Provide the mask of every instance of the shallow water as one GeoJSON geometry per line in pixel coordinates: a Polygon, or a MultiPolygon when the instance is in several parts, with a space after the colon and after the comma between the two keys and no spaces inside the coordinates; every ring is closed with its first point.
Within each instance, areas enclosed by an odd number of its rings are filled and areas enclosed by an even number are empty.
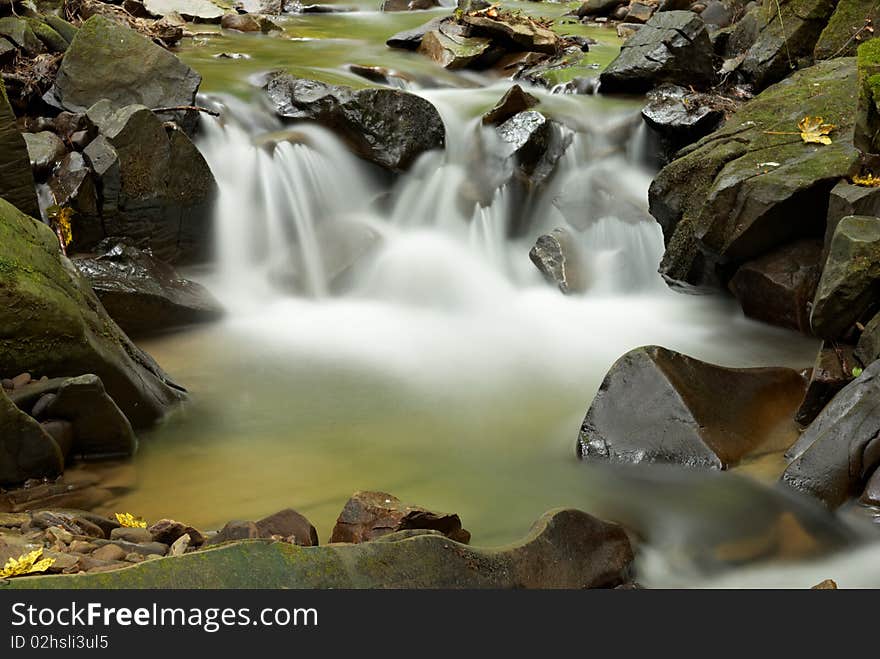
{"type": "MultiPolygon", "coordinates": [[[[204,528],[216,528],[231,519],[253,519],[290,505],[310,518],[325,541],[344,502],[355,489],[379,489],[429,508],[459,512],[476,545],[492,545],[515,540],[550,507],[570,506],[623,521],[647,543],[640,578],[653,584],[692,585],[723,567],[768,558],[799,560],[853,543],[863,532],[797,497],[770,486],[784,466],[778,454],[760,457],[734,474],[700,474],[672,468],[628,469],[587,466],[576,461],[574,446],[580,422],[609,366],[624,352],[640,345],[657,344],[728,366],[811,365],[816,341],[747,320],[729,298],[681,295],[668,290],[655,272],[663,249],[660,230],[643,212],[651,172],[638,165],[636,134],[628,129],[629,150],[611,135],[630,124],[637,103],[595,97],[540,94],[543,109],[577,132],[548,192],[534,201],[525,233],[509,238],[512,204],[502,190],[488,208],[461,211],[454,192],[464,183],[478,115],[492,105],[511,83],[445,72],[419,56],[385,49],[386,36],[443,12],[361,13],[289,17],[282,36],[204,36],[182,49],[182,56],[205,76],[204,91],[226,93],[223,123],[206,120],[200,144],[222,187],[217,264],[193,275],[206,283],[231,310],[223,323],[141,342],[192,394],[192,401],[144,439],[133,464],[137,483],[105,509],[130,511],[150,519],[171,516],[204,528]],[[435,82],[409,87],[438,105],[447,127],[447,154],[427,156],[389,192],[379,176],[319,129],[303,128],[303,144],[282,144],[271,154],[250,145],[255,135],[279,129],[250,99],[256,94],[247,77],[276,66],[331,82],[364,83],[343,68],[349,63],[384,65],[435,82]],[[543,282],[527,256],[538,234],[567,222],[552,200],[564,190],[584,188],[593,204],[602,185],[611,185],[610,209],[576,234],[590,273],[587,293],[566,297],[543,282]],[[379,244],[348,273],[342,287],[324,276],[335,247],[323,232],[336,226],[374,232],[379,244]],[[250,60],[216,60],[217,52],[249,52],[250,60]],[[623,219],[622,208],[636,204],[642,219],[623,219]],[[388,194],[381,210],[371,201],[388,194]]],[[[605,30],[595,56],[604,65],[616,48],[616,35],[605,30]]],[[[524,10],[563,12],[564,5],[521,3],[524,10]]]]}

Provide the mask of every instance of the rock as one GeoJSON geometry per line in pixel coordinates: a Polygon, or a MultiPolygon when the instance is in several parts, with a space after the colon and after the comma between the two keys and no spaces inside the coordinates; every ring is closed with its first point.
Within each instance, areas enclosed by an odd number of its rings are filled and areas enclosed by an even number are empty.
{"type": "MultiPolygon", "coordinates": [[[[47,102],[71,111],[83,112],[102,99],[109,99],[112,109],[138,104],[154,109],[194,105],[201,77],[171,53],[134,31],[100,15],[95,15],[83,23],[63,58],[55,83],[46,98],[47,102]]],[[[165,113],[164,117],[177,119],[185,128],[192,129],[197,119],[195,112],[182,113],[165,113]]]]}
{"type": "Polygon", "coordinates": [[[576,15],[582,18],[586,16],[603,16],[608,15],[622,4],[625,4],[623,0],[586,0],[576,11],[576,15]]]}
{"type": "Polygon", "coordinates": [[[0,62],[5,62],[12,59],[17,52],[16,48],[7,38],[0,37],[0,62]]]}
{"type": "Polygon", "coordinates": [[[248,13],[278,16],[285,10],[283,0],[235,0],[232,5],[237,11],[248,13]]]}
{"type": "Polygon", "coordinates": [[[167,555],[172,556],[182,556],[190,546],[190,538],[189,534],[184,534],[175,541],[170,547],[167,555]]]}
{"type": "Polygon", "coordinates": [[[880,410],[876,403],[880,394],[880,362],[874,362],[857,378],[840,391],[806,430],[794,446],[786,454],[792,461],[783,474],[781,481],[794,488],[819,499],[832,508],[836,508],[849,498],[861,494],[869,477],[880,462],[880,445],[877,438],[880,431],[880,410]]]}
{"type": "Polygon", "coordinates": [[[25,213],[39,217],[39,208],[36,195],[35,185],[26,143],[16,125],[16,118],[8,100],[2,80],[0,80],[0,198],[4,199],[25,213]]]}
{"type": "Polygon", "coordinates": [[[45,46],[34,32],[30,23],[25,18],[13,17],[6,17],[0,18],[0,36],[5,37],[23,51],[27,56],[32,57],[46,52],[45,46]]]}
{"type": "Polygon", "coordinates": [[[181,277],[169,266],[155,258],[149,250],[141,250],[118,241],[102,254],[92,257],[76,256],[72,262],[90,284],[110,316],[130,336],[140,336],[190,324],[218,320],[224,313],[218,301],[201,285],[181,277]]]}
{"type": "Polygon", "coordinates": [[[21,483],[28,479],[58,476],[64,470],[64,458],[60,449],[53,439],[46,433],[36,421],[17,408],[9,399],[4,390],[0,388],[0,487],[21,483]]]}
{"type": "Polygon", "coordinates": [[[219,23],[224,13],[224,9],[207,0],[142,0],[144,7],[149,14],[156,17],[165,17],[176,13],[188,21],[210,23],[219,23]]]}
{"type": "Polygon", "coordinates": [[[615,218],[620,221],[632,224],[651,221],[645,200],[641,195],[627,193],[622,190],[617,179],[619,172],[615,165],[605,162],[568,174],[560,192],[553,200],[553,204],[562,214],[568,224],[581,231],[587,230],[602,218],[615,218]]]}
{"type": "Polygon", "coordinates": [[[853,355],[860,361],[863,366],[867,366],[880,358],[880,313],[877,313],[865,326],[864,330],[860,336],[853,355]]]}
{"type": "Polygon", "coordinates": [[[853,138],[855,146],[866,154],[880,154],[880,41],[872,39],[858,46],[857,56],[859,83],[859,91],[856,114],[856,124],[853,138]]]}
{"type": "Polygon", "coordinates": [[[30,371],[53,377],[79,373],[93,373],[100,378],[109,394],[134,427],[144,427],[153,423],[184,397],[183,390],[172,383],[153,360],[134,345],[111,320],[90,289],[60,252],[57,238],[50,229],[21,213],[5,201],[0,200],[0,267],[4,284],[0,289],[0,324],[4,329],[0,342],[0,363],[11,372],[30,371]]]}
{"type": "MultiPolygon", "coordinates": [[[[642,24],[634,23],[619,23],[617,26],[617,34],[619,38],[626,40],[633,36],[642,26],[642,24]]],[[[623,16],[620,20],[624,20],[627,17],[623,16]]]]}
{"type": "Polygon", "coordinates": [[[482,117],[482,125],[498,125],[506,121],[515,115],[530,109],[539,103],[538,98],[524,91],[520,85],[515,84],[508,89],[500,100],[487,112],[482,117]]]}
{"type": "Polygon", "coordinates": [[[823,254],[823,261],[827,254],[837,226],[844,217],[851,216],[880,216],[880,188],[857,186],[843,179],[831,191],[828,204],[828,212],[826,217],[825,244],[823,254]]]}
{"type": "Polygon", "coordinates": [[[47,415],[55,419],[63,419],[72,422],[75,437],[73,449],[77,454],[88,456],[128,456],[133,454],[137,447],[137,440],[128,420],[110,396],[108,396],[100,379],[94,375],[83,375],[66,381],[59,388],[56,397],[47,408],[47,415]]]}
{"type": "Polygon", "coordinates": [[[460,24],[470,27],[469,34],[478,37],[485,37],[502,46],[507,50],[536,52],[550,54],[555,54],[561,49],[561,41],[558,35],[550,29],[542,27],[529,21],[522,21],[509,18],[493,18],[487,15],[474,16],[465,14],[460,19],[460,24]]]}
{"type": "Polygon", "coordinates": [[[816,60],[821,60],[836,57],[855,55],[859,43],[872,37],[874,32],[865,27],[880,25],[880,5],[874,0],[839,0],[833,13],[821,33],[813,51],[813,55],[816,60]]]}
{"type": "Polygon", "coordinates": [[[828,339],[836,339],[844,335],[857,321],[861,320],[874,302],[880,283],[880,218],[864,216],[850,216],[841,220],[836,228],[813,302],[811,317],[811,328],[816,335],[828,339]]]}
{"type": "Polygon", "coordinates": [[[715,26],[719,28],[724,28],[730,26],[734,19],[734,12],[732,8],[720,0],[708,0],[704,9],[700,13],[701,19],[709,26],[715,26]]]}
{"type": "Polygon", "coordinates": [[[381,5],[380,9],[384,12],[391,12],[417,10],[425,10],[441,6],[438,0],[384,0],[381,5]]]}
{"type": "Polygon", "coordinates": [[[730,290],[739,301],[746,316],[772,324],[796,330],[806,334],[810,333],[809,309],[815,293],[821,271],[822,243],[817,240],[801,240],[773,251],[755,260],[746,262],[736,272],[729,284],[730,290]]]}
{"type": "Polygon", "coordinates": [[[297,78],[288,74],[279,74],[268,82],[268,94],[277,114],[285,119],[314,121],[340,134],[357,155],[391,171],[406,170],[420,154],[430,150],[443,148],[445,141],[445,129],[440,115],[431,103],[420,97],[399,90],[387,89],[364,89],[356,91],[348,87],[326,85],[315,81],[297,78]]]}
{"type": "Polygon", "coordinates": [[[226,29],[235,30],[243,32],[261,32],[261,28],[259,20],[254,16],[247,14],[228,13],[223,15],[221,22],[221,28],[226,29]]]}
{"type": "Polygon", "coordinates": [[[318,546],[318,540],[317,531],[307,518],[294,510],[287,508],[255,522],[260,537],[265,538],[278,537],[294,544],[302,546],[318,546]]]}
{"type": "Polygon", "coordinates": [[[43,21],[64,39],[68,45],[72,42],[78,30],[78,28],[60,17],[50,13],[42,14],[43,21]]]}
{"type": "Polygon", "coordinates": [[[838,589],[837,583],[831,579],[826,579],[810,588],[814,590],[829,589],[835,590],[838,589]]]}
{"type": "Polygon", "coordinates": [[[492,4],[487,0],[457,0],[456,8],[463,12],[467,12],[480,11],[484,9],[488,9],[492,4]]]}
{"type": "Polygon", "coordinates": [[[860,498],[861,503],[872,506],[880,506],[880,469],[876,469],[870,478],[860,498]]]}
{"type": "Polygon", "coordinates": [[[207,540],[205,544],[209,546],[233,541],[249,539],[255,539],[260,537],[259,530],[254,522],[250,521],[237,521],[229,521],[217,534],[207,540]]]}
{"type": "Polygon", "coordinates": [[[94,550],[91,554],[91,558],[103,561],[120,561],[125,560],[127,553],[117,545],[113,544],[106,544],[94,550]]]}
{"type": "Polygon", "coordinates": [[[529,257],[548,282],[556,284],[563,294],[584,291],[585,283],[579,262],[580,258],[572,237],[568,230],[557,228],[550,233],[539,237],[529,253],[529,257]]]}
{"type": "Polygon", "coordinates": [[[60,527],[51,527],[46,529],[44,533],[47,541],[54,544],[60,544],[69,545],[73,540],[73,535],[68,531],[60,527]]]}
{"type": "Polygon", "coordinates": [[[36,18],[30,18],[25,20],[27,20],[33,32],[50,53],[64,53],[70,44],[66,39],[43,20],[36,18]]]}
{"type": "Polygon", "coordinates": [[[670,11],[657,13],[637,32],[624,43],[619,56],[600,74],[600,91],[605,92],[628,92],[641,93],[664,82],[687,85],[699,88],[711,86],[716,80],[713,49],[704,22],[693,12],[670,11]]]}
{"type": "Polygon", "coordinates": [[[442,30],[435,30],[426,33],[421,41],[418,52],[426,56],[442,66],[451,70],[466,68],[486,68],[480,64],[492,50],[492,44],[490,39],[477,37],[447,36],[442,30]]]}
{"type": "Polygon", "coordinates": [[[75,431],[72,423],[64,420],[50,420],[40,423],[43,429],[56,443],[66,459],[70,454],[75,442],[75,431]]]}
{"type": "Polygon", "coordinates": [[[70,543],[69,550],[73,553],[85,554],[89,554],[98,547],[93,543],[79,540],[75,540],[70,543]]]}
{"type": "Polygon", "coordinates": [[[643,24],[647,23],[654,14],[656,10],[656,6],[640,2],[632,2],[629,6],[625,19],[628,23],[634,23],[643,24]]]}
{"type": "Polygon", "coordinates": [[[617,361],[606,376],[582,424],[577,445],[578,456],[583,460],[625,463],[673,463],[695,468],[724,469],[757,452],[784,448],[797,435],[791,419],[804,391],[804,381],[796,371],[784,368],[730,369],[706,363],[660,347],[651,346],[632,350],[617,361]]]}
{"type": "Polygon", "coordinates": [[[831,399],[853,379],[852,369],[857,365],[853,356],[853,347],[843,345],[837,346],[824,342],[818,353],[804,399],[795,416],[797,423],[805,426],[813,421],[831,399]]]}
{"type": "Polygon", "coordinates": [[[190,539],[189,541],[192,546],[197,546],[203,544],[205,540],[204,536],[197,530],[190,526],[168,519],[163,519],[150,526],[149,528],[153,541],[167,545],[171,545],[183,535],[188,535],[190,539]]]}
{"type": "Polygon", "coordinates": [[[392,36],[386,41],[386,45],[390,47],[411,50],[418,50],[425,35],[429,32],[438,30],[442,24],[451,21],[451,17],[435,18],[422,25],[415,28],[397,33],[392,36]]]}
{"type": "Polygon", "coordinates": [[[118,540],[134,544],[149,543],[153,543],[153,536],[147,528],[125,527],[120,527],[111,530],[110,537],[110,541],[118,540]]]}
{"type": "Polygon", "coordinates": [[[497,170],[506,174],[510,171],[514,177],[529,188],[541,186],[553,173],[557,163],[571,142],[571,134],[563,130],[562,126],[549,119],[540,112],[530,110],[515,115],[496,128],[496,133],[501,139],[501,151],[493,155],[504,162],[497,170]]]}
{"type": "Polygon", "coordinates": [[[56,162],[63,158],[68,151],[61,139],[53,133],[48,131],[43,131],[36,133],[23,133],[33,172],[38,179],[44,180],[52,170],[56,162]]]}
{"type": "Polygon", "coordinates": [[[461,546],[440,535],[428,534],[394,541],[315,547],[298,547],[283,543],[239,543],[204,552],[193,552],[159,561],[145,561],[122,571],[82,575],[58,575],[12,579],[5,588],[235,588],[516,588],[568,588],[613,587],[628,581],[628,572],[634,557],[624,529],[575,510],[553,510],[542,516],[524,539],[502,548],[484,549],[461,546]]]}
{"type": "MultiPolygon", "coordinates": [[[[99,209],[99,197],[93,173],[86,163],[82,155],[77,152],[70,152],[59,163],[49,181],[49,186],[56,205],[63,208],[68,207],[73,209],[76,218],[96,217],[99,209]]],[[[74,250],[79,243],[88,242],[100,239],[101,234],[97,226],[90,227],[90,231],[81,226],[78,219],[72,223],[77,239],[72,243],[74,250]]]]}
{"type": "Polygon", "coordinates": [[[398,531],[414,529],[425,529],[437,531],[457,542],[468,544],[471,535],[462,528],[459,516],[455,514],[436,513],[420,507],[406,505],[392,495],[382,492],[368,492],[360,491],[354,493],[345,505],[336,522],[330,539],[330,543],[357,543],[366,542],[398,531]]]}
{"type": "Polygon", "coordinates": [[[724,111],[711,105],[705,96],[676,85],[663,85],[648,94],[648,104],[643,108],[641,113],[645,123],[660,137],[661,160],[664,164],[674,159],[676,153],[684,147],[695,142],[718,128],[724,120],[724,111]]]}
{"type": "Polygon", "coordinates": [[[19,389],[31,383],[33,379],[30,373],[21,373],[11,379],[12,384],[14,389],[19,389]]]}
{"type": "Polygon", "coordinates": [[[798,239],[822,236],[830,191],[858,160],[858,153],[851,143],[857,83],[853,59],[837,59],[800,71],[742,106],[721,128],[685,150],[656,176],[649,191],[650,212],[662,227],[667,248],[659,271],[671,285],[704,288],[724,286],[739,266],[798,239]],[[798,121],[805,115],[819,115],[836,126],[831,146],[817,146],[767,132],[796,130],[798,121]]]}
{"type": "MultiPolygon", "coordinates": [[[[122,549],[126,556],[133,553],[138,554],[143,557],[148,557],[152,555],[164,556],[168,551],[168,545],[156,542],[142,541],[137,543],[119,538],[116,538],[111,541],[101,540],[96,540],[95,543],[100,546],[104,546],[108,544],[113,544],[122,549]]],[[[141,539],[146,536],[140,535],[141,539]]],[[[143,529],[138,530],[143,531],[143,529]]]]}
{"type": "Polygon", "coordinates": [[[817,41],[836,4],[835,0],[791,0],[775,5],[772,0],[767,0],[755,6],[736,23],[728,40],[725,54],[726,58],[742,57],[737,72],[747,81],[760,90],[783,79],[795,69],[802,58],[810,60],[817,41]]]}
{"type": "Polygon", "coordinates": [[[308,14],[344,13],[355,12],[359,10],[357,7],[347,6],[342,6],[330,4],[311,4],[309,5],[300,5],[297,13],[308,14]]]}

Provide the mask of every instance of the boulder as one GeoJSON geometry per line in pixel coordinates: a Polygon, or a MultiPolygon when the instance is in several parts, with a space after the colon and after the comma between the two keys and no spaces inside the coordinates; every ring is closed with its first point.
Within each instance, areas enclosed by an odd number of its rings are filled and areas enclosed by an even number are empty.
{"type": "Polygon", "coordinates": [[[656,5],[639,2],[632,2],[629,6],[624,20],[628,23],[635,24],[646,24],[656,11],[656,5]]]}
{"type": "Polygon", "coordinates": [[[729,27],[736,18],[736,7],[730,6],[734,3],[726,3],[719,0],[708,0],[704,10],[699,14],[706,24],[711,27],[724,28],[729,27]]]}
{"type": "Polygon", "coordinates": [[[852,347],[843,345],[837,346],[824,341],[822,346],[818,352],[804,399],[796,413],[795,420],[804,427],[813,421],[831,399],[853,379],[852,369],[858,365],[854,359],[852,347]]]}
{"type": "Polygon", "coordinates": [[[714,53],[705,25],[698,15],[687,11],[658,12],[640,29],[624,43],[618,56],[600,75],[600,91],[605,92],[628,92],[641,93],[662,83],[682,84],[700,88],[711,86],[715,82],[714,53]]]}
{"type": "Polygon", "coordinates": [[[827,255],[833,237],[840,220],[848,216],[869,216],[880,217],[880,188],[861,186],[855,185],[845,180],[841,180],[831,191],[829,199],[824,241],[823,260],[827,255]]]}
{"type": "Polygon", "coordinates": [[[74,25],[60,17],[50,13],[48,13],[41,15],[44,22],[63,38],[67,42],[68,46],[73,40],[78,30],[74,25]]]}
{"type": "Polygon", "coordinates": [[[411,50],[418,50],[425,35],[429,32],[438,30],[442,24],[451,22],[451,17],[439,17],[431,20],[422,25],[412,29],[402,31],[393,35],[386,41],[386,45],[390,47],[411,50]]]}
{"type": "Polygon", "coordinates": [[[865,315],[876,301],[876,297],[880,289],[880,218],[865,216],[849,216],[839,222],[831,242],[829,251],[815,295],[810,319],[813,332],[818,336],[827,339],[836,339],[848,332],[858,320],[868,320],[865,315]]]}
{"type": "Polygon", "coordinates": [[[275,513],[259,520],[255,524],[260,538],[279,538],[300,546],[318,546],[319,542],[316,529],[305,516],[292,509],[288,508],[275,513]]]}
{"type": "Polygon", "coordinates": [[[61,53],[65,52],[69,45],[68,39],[66,39],[41,18],[28,18],[27,20],[31,29],[36,36],[43,44],[50,53],[61,53]]]}
{"type": "Polygon", "coordinates": [[[385,541],[320,547],[300,547],[286,543],[243,542],[170,558],[146,561],[120,571],[88,574],[21,577],[8,581],[6,588],[279,588],[506,588],[609,588],[627,582],[634,554],[623,528],[575,510],[553,510],[540,517],[524,539],[501,548],[482,549],[460,545],[441,535],[427,532],[421,535],[386,536],[385,541]]]}
{"type": "Polygon", "coordinates": [[[880,25],[880,5],[874,0],[839,0],[833,13],[822,31],[814,48],[813,55],[816,60],[821,60],[836,57],[855,55],[859,44],[873,36],[872,26],[880,25]]]}
{"type": "Polygon", "coordinates": [[[61,474],[64,468],[64,456],[58,445],[35,420],[17,408],[7,396],[4,390],[0,387],[0,487],[19,484],[30,478],[52,478],[61,474]]]}
{"type": "Polygon", "coordinates": [[[711,104],[705,96],[691,91],[678,85],[664,85],[649,93],[647,105],[642,109],[641,115],[650,129],[658,135],[660,141],[661,161],[664,165],[674,159],[674,155],[681,149],[707,135],[718,128],[724,120],[724,112],[711,104]]]}
{"type": "Polygon", "coordinates": [[[274,31],[279,31],[282,29],[275,23],[266,17],[247,14],[228,13],[224,15],[221,21],[221,28],[228,29],[244,32],[255,32],[268,33],[274,31]]]}
{"type": "Polygon", "coordinates": [[[39,217],[39,208],[36,195],[35,185],[26,143],[16,125],[16,118],[8,100],[2,80],[0,80],[0,198],[4,199],[24,212],[39,217]]]}
{"type": "Polygon", "coordinates": [[[815,45],[836,4],[836,0],[790,0],[776,4],[778,0],[761,0],[735,25],[727,41],[725,57],[739,61],[737,71],[740,76],[759,90],[783,79],[799,66],[802,60],[811,61],[815,45]]]}
{"type": "Polygon", "coordinates": [[[725,469],[753,453],[784,449],[797,434],[791,418],[804,393],[804,381],[797,371],[784,368],[758,368],[734,369],[717,366],[656,346],[632,350],[617,361],[606,376],[582,424],[577,444],[578,455],[582,460],[624,463],[671,463],[706,469],[725,469]]]}
{"type": "Polygon", "coordinates": [[[150,250],[141,250],[124,243],[111,241],[103,253],[93,256],[78,256],[73,259],[74,265],[88,281],[110,316],[129,336],[140,336],[190,324],[214,321],[224,314],[218,301],[202,285],[178,276],[172,267],[155,258],[150,250]]]}
{"type": "Polygon", "coordinates": [[[880,358],[880,313],[877,313],[865,326],[863,331],[860,336],[853,355],[858,359],[863,366],[867,366],[880,358]]]}
{"type": "Polygon", "coordinates": [[[25,55],[32,57],[46,52],[46,48],[44,44],[33,31],[31,23],[26,19],[13,16],[0,18],[0,36],[5,37],[16,46],[23,51],[25,55]]]}
{"type": "Polygon", "coordinates": [[[100,203],[98,191],[93,173],[79,152],[74,151],[67,154],[57,166],[48,182],[55,204],[60,207],[73,209],[75,219],[70,223],[74,229],[75,240],[72,247],[85,243],[101,239],[101,226],[96,223],[85,226],[85,219],[97,217],[100,203]]]}
{"type": "Polygon", "coordinates": [[[821,271],[822,243],[818,240],[801,240],[773,251],[754,260],[744,263],[736,272],[729,284],[730,290],[739,301],[746,316],[772,324],[796,330],[806,334],[810,333],[810,306],[815,293],[821,271]]]}
{"type": "Polygon", "coordinates": [[[0,360],[5,370],[12,373],[29,372],[55,377],[78,373],[93,373],[100,377],[109,394],[135,427],[143,427],[154,423],[184,396],[182,389],[170,381],[154,361],[131,342],[109,317],[90,288],[60,251],[57,238],[50,228],[26,216],[7,202],[0,200],[0,270],[4,284],[0,289],[0,360]]]}
{"type": "Polygon", "coordinates": [[[36,133],[23,133],[32,169],[36,177],[44,180],[52,170],[57,162],[67,153],[67,149],[63,142],[55,133],[48,131],[43,131],[36,133]]]}
{"type": "MultiPolygon", "coordinates": [[[[167,50],[153,43],[150,39],[104,16],[95,15],[83,23],[63,58],[53,87],[46,97],[46,101],[67,110],[78,112],[84,111],[102,99],[108,99],[113,110],[135,104],[157,109],[194,105],[196,93],[202,77],[167,50]]],[[[176,119],[188,129],[193,128],[197,119],[195,112],[166,112],[163,117],[176,119]]]]}
{"type": "Polygon", "coordinates": [[[445,141],[445,130],[443,122],[435,107],[428,101],[418,96],[396,89],[370,89],[354,90],[348,87],[328,85],[316,81],[298,78],[288,74],[278,74],[269,80],[266,90],[277,115],[285,119],[314,121],[334,131],[343,138],[357,155],[386,169],[393,171],[405,171],[423,152],[443,148],[445,141]]]}
{"type": "Polygon", "coordinates": [[[531,21],[508,17],[492,17],[488,15],[471,15],[465,14],[460,19],[461,24],[467,26],[471,35],[478,37],[486,37],[507,50],[535,52],[550,54],[556,54],[561,48],[561,39],[557,34],[548,28],[544,28],[531,21]]]}
{"type": "Polygon", "coordinates": [[[58,389],[54,398],[48,405],[46,412],[47,418],[67,420],[73,424],[74,441],[72,449],[75,454],[90,457],[129,456],[137,450],[137,441],[129,421],[105,390],[100,378],[94,375],[84,375],[66,380],[58,389]]]}
{"type": "Polygon", "coordinates": [[[226,11],[209,0],[143,0],[142,4],[149,14],[155,17],[165,17],[176,13],[184,19],[188,21],[210,23],[218,23],[226,11]]]}
{"type": "Polygon", "coordinates": [[[880,362],[873,362],[861,375],[840,391],[816,418],[786,455],[793,460],[782,475],[782,481],[793,488],[820,499],[831,508],[836,508],[849,498],[861,494],[868,478],[880,463],[880,408],[876,405],[880,392],[880,362]]]}
{"type": "Polygon", "coordinates": [[[880,469],[875,469],[873,474],[868,481],[866,486],[860,498],[861,503],[872,506],[880,507],[880,469]]]}
{"type": "Polygon", "coordinates": [[[684,150],[678,158],[662,169],[649,189],[650,212],[663,228],[666,247],[660,270],[666,280],[673,285],[702,288],[724,286],[740,265],[799,239],[821,237],[825,226],[829,192],[858,161],[859,155],[852,142],[857,81],[854,60],[845,58],[824,62],[797,73],[760,94],[733,114],[721,128],[684,150]],[[798,135],[777,135],[773,132],[796,132],[798,123],[805,115],[817,115],[835,126],[830,145],[806,145],[798,135]]]}
{"type": "Polygon", "coordinates": [[[417,51],[445,68],[452,70],[470,67],[475,68],[482,68],[481,64],[493,49],[491,40],[487,38],[475,37],[449,36],[440,29],[426,32],[417,51]]]}
{"type": "Polygon", "coordinates": [[[515,176],[530,186],[537,186],[542,184],[551,176],[557,163],[571,142],[571,135],[563,130],[562,126],[551,120],[541,113],[533,110],[529,110],[515,115],[497,127],[496,132],[500,138],[502,147],[500,156],[505,162],[504,171],[510,171],[512,164],[515,176]]]}
{"type": "Polygon", "coordinates": [[[368,492],[360,491],[354,493],[341,512],[332,531],[330,543],[358,543],[365,542],[400,531],[419,529],[436,531],[453,540],[466,544],[470,541],[470,533],[463,529],[458,515],[454,514],[433,512],[421,507],[403,504],[398,498],[383,492],[368,492]]]}
{"type": "Polygon", "coordinates": [[[7,39],[3,37],[0,37],[0,63],[5,63],[13,58],[17,52],[16,47],[7,39]]]}
{"type": "Polygon", "coordinates": [[[203,544],[205,540],[204,536],[196,529],[188,525],[169,519],[162,519],[151,525],[148,529],[152,537],[152,541],[166,545],[171,545],[184,535],[188,535],[190,539],[189,545],[196,546],[203,544]]]}
{"type": "Polygon", "coordinates": [[[539,103],[538,98],[524,91],[520,85],[515,84],[508,89],[500,100],[488,111],[482,117],[482,125],[498,125],[506,121],[515,115],[530,109],[539,103]]]}
{"type": "Polygon", "coordinates": [[[586,16],[606,16],[610,14],[621,5],[625,4],[624,0],[585,0],[575,12],[578,17],[582,18],[586,16]]]}
{"type": "Polygon", "coordinates": [[[584,276],[579,254],[572,235],[567,229],[557,228],[547,234],[539,236],[529,253],[529,257],[548,282],[556,285],[562,293],[566,294],[583,291],[585,287],[584,276]]]}
{"type": "Polygon", "coordinates": [[[865,153],[876,155],[880,154],[880,39],[875,38],[861,44],[858,49],[857,56],[859,83],[859,92],[856,116],[856,124],[853,137],[856,147],[865,153]]]}

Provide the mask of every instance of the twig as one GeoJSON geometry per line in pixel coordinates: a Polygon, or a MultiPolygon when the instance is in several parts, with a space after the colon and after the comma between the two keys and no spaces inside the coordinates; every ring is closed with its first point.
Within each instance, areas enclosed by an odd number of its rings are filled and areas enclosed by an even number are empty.
{"type": "Polygon", "coordinates": [[[154,113],[164,113],[180,111],[196,111],[205,113],[211,116],[220,116],[219,112],[199,106],[187,105],[183,106],[175,106],[171,107],[155,108],[151,110],[154,113]]]}
{"type": "Polygon", "coordinates": [[[837,57],[847,49],[853,41],[858,39],[862,32],[872,27],[871,19],[869,18],[862,27],[853,34],[837,51],[826,59],[833,59],[837,57]]]}

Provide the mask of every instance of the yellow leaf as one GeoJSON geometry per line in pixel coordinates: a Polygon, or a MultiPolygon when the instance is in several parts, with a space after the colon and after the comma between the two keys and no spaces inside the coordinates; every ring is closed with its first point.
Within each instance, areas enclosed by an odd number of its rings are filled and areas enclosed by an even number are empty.
{"type": "Polygon", "coordinates": [[[139,518],[129,513],[116,513],[115,516],[117,521],[121,526],[131,528],[147,528],[147,523],[141,518],[139,518]]]}
{"type": "Polygon", "coordinates": [[[880,177],[875,177],[873,174],[869,173],[862,176],[852,176],[852,183],[858,186],[867,187],[880,188],[880,177]]]}
{"type": "Polygon", "coordinates": [[[20,556],[16,559],[10,558],[0,572],[0,579],[2,579],[34,573],[44,572],[55,563],[55,558],[44,558],[40,561],[43,551],[42,547],[31,552],[20,556]]]}
{"type": "Polygon", "coordinates": [[[802,118],[798,123],[798,127],[802,140],[806,143],[813,143],[826,145],[830,145],[832,141],[828,135],[834,130],[835,126],[831,124],[824,124],[822,117],[813,117],[808,115],[802,118]]]}

